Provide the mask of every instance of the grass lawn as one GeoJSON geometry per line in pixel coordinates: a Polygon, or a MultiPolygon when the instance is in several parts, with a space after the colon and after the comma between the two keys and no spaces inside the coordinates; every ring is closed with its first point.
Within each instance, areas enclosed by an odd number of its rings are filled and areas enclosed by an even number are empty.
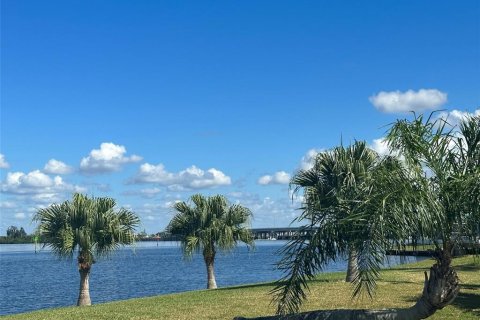
{"type": "MultiPolygon", "coordinates": [[[[208,291],[196,291],[100,304],[81,308],[73,307],[53,309],[2,317],[2,319],[27,319],[31,320],[40,319],[122,319],[141,320],[164,319],[231,319],[236,315],[249,316],[256,316],[273,314],[275,308],[270,303],[271,298],[268,293],[272,288],[272,284],[266,283],[219,289],[208,291]]],[[[349,308],[382,308],[405,307],[412,305],[423,289],[423,271],[428,269],[432,264],[432,259],[418,263],[400,266],[381,272],[382,278],[378,283],[377,295],[374,299],[364,298],[351,300],[351,286],[343,281],[345,273],[330,273],[321,275],[315,280],[311,282],[311,293],[302,310],[349,308]]],[[[453,304],[436,313],[431,319],[480,319],[480,265],[478,259],[469,256],[455,259],[454,263],[461,282],[461,292],[453,304]]]]}

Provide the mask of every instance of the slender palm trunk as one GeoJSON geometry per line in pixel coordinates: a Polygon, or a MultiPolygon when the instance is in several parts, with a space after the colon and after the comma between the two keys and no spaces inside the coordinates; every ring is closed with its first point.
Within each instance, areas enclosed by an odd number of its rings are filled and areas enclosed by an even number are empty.
{"type": "Polygon", "coordinates": [[[215,251],[212,247],[210,250],[204,250],[204,260],[206,265],[207,271],[207,289],[215,289],[218,287],[217,286],[214,273],[214,267],[215,251]]]}
{"type": "Polygon", "coordinates": [[[352,247],[349,251],[348,258],[348,264],[346,277],[345,281],[348,282],[353,282],[354,278],[357,276],[358,270],[358,264],[356,252],[352,247]]]}
{"type": "MultiPolygon", "coordinates": [[[[247,319],[266,320],[338,320],[349,319],[372,320],[414,320],[427,318],[446,306],[454,300],[458,294],[459,290],[459,283],[457,275],[455,271],[451,266],[451,255],[448,251],[442,250],[437,253],[437,262],[430,269],[430,278],[425,271],[424,289],[422,295],[415,305],[409,308],[376,310],[347,309],[325,310],[320,310],[307,312],[285,316],[269,316],[247,319]]],[[[235,320],[244,320],[248,318],[236,317],[235,320]]]]}
{"type": "Polygon", "coordinates": [[[78,264],[80,276],[80,285],[79,294],[77,302],[77,306],[86,306],[91,305],[90,293],[89,292],[89,276],[91,267],[90,263],[81,252],[78,258],[78,264]]]}

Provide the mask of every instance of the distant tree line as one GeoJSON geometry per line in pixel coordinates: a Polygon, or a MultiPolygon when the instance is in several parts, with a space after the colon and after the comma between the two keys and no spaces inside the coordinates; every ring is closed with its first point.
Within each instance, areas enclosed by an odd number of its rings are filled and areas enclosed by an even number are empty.
{"type": "Polygon", "coordinates": [[[16,244],[29,243],[33,243],[37,240],[38,243],[43,241],[38,235],[36,240],[35,238],[36,236],[35,234],[27,234],[23,227],[18,228],[17,226],[11,226],[9,227],[8,227],[6,232],[6,236],[0,236],[0,244],[16,244]]]}

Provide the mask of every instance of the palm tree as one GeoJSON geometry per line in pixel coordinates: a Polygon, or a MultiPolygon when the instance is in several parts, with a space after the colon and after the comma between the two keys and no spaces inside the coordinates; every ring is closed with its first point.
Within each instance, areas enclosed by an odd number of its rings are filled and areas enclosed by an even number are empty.
{"type": "Polygon", "coordinates": [[[39,222],[38,233],[45,240],[45,245],[50,247],[54,254],[62,258],[71,258],[77,252],[78,269],[80,274],[80,288],[77,306],[91,305],[89,289],[89,275],[96,258],[107,255],[120,246],[132,243],[134,239],[134,231],[139,223],[139,218],[132,212],[123,208],[115,210],[116,201],[111,198],[90,198],[84,195],[75,193],[72,201],[66,201],[60,204],[53,204],[46,208],[38,210],[33,220],[39,222]]]}
{"type": "Polygon", "coordinates": [[[413,121],[399,120],[393,125],[387,137],[387,141],[392,149],[398,150],[414,173],[418,184],[424,185],[425,189],[435,201],[439,209],[436,230],[434,234],[427,235],[433,240],[438,252],[446,262],[450,261],[453,251],[467,243],[473,242],[478,234],[478,221],[480,221],[480,116],[473,116],[467,117],[461,121],[458,127],[449,126],[448,119],[439,118],[432,120],[432,114],[425,122],[422,116],[415,117],[413,121]]]}
{"type": "Polygon", "coordinates": [[[365,142],[357,142],[352,146],[345,148],[341,146],[318,156],[313,170],[300,172],[292,178],[292,184],[296,186],[295,191],[304,189],[304,204],[301,215],[296,219],[300,222],[307,222],[301,229],[302,233],[310,234],[309,238],[298,238],[289,242],[282,252],[283,257],[278,266],[284,273],[284,277],[278,281],[272,292],[277,306],[277,316],[258,318],[262,319],[282,319],[283,315],[290,314],[288,319],[342,319],[346,318],[377,319],[414,319],[418,316],[425,316],[427,303],[435,303],[436,296],[432,299],[423,299],[413,307],[400,310],[373,311],[367,310],[322,310],[298,314],[299,308],[307,296],[308,282],[331,261],[335,260],[354,250],[357,262],[357,270],[353,278],[354,296],[364,292],[372,296],[388,248],[393,244],[402,245],[410,234],[416,234],[429,227],[430,209],[428,195],[413,183],[410,173],[398,159],[388,156],[382,158],[366,148],[365,142]],[[362,166],[358,160],[363,158],[365,162],[362,166]]]}
{"type": "MultiPolygon", "coordinates": [[[[359,203],[357,213],[341,219],[331,219],[332,212],[320,205],[318,199],[307,197],[300,220],[310,221],[303,229],[312,233],[310,240],[297,239],[286,246],[280,266],[286,273],[273,292],[278,305],[277,314],[297,313],[299,306],[306,297],[304,290],[308,285],[307,281],[348,246],[338,231],[337,224],[356,225],[353,247],[357,250],[358,274],[354,281],[354,296],[365,290],[370,294],[374,291],[379,268],[388,247],[394,242],[401,245],[409,235],[416,234],[432,240],[437,248],[436,262],[430,269],[429,277],[425,271],[424,289],[421,296],[411,308],[380,310],[323,310],[293,315],[287,319],[339,319],[350,318],[373,319],[423,319],[452,302],[458,294],[459,282],[455,271],[451,266],[452,251],[457,246],[462,245],[462,241],[469,238],[471,244],[478,236],[478,224],[480,217],[480,117],[468,117],[461,122],[459,128],[448,128],[446,120],[441,119],[433,120],[430,116],[425,122],[421,115],[412,121],[400,120],[393,124],[387,136],[389,147],[403,157],[402,161],[386,157],[368,185],[369,196],[359,203]]],[[[260,319],[280,319],[279,315],[260,319]]]]}
{"type": "Polygon", "coordinates": [[[385,252],[393,243],[402,244],[410,234],[419,232],[423,225],[412,222],[427,215],[429,211],[418,201],[413,201],[417,187],[410,183],[410,177],[400,161],[390,156],[381,158],[374,151],[367,148],[365,142],[358,141],[348,148],[341,146],[317,155],[313,169],[299,172],[290,180],[295,192],[304,189],[304,203],[301,215],[296,219],[300,222],[307,222],[301,229],[302,233],[310,234],[309,239],[301,238],[291,240],[282,251],[283,257],[278,266],[285,274],[272,292],[277,306],[277,314],[282,315],[298,312],[300,305],[306,297],[307,280],[311,279],[329,263],[348,254],[355,258],[349,264],[355,296],[364,291],[371,296],[375,288],[377,278],[385,257],[385,252]]]}
{"type": "MultiPolygon", "coordinates": [[[[346,148],[339,146],[330,151],[321,153],[317,157],[313,167],[309,170],[301,170],[291,179],[291,186],[294,186],[294,192],[304,189],[305,209],[309,217],[316,219],[316,213],[322,212],[325,219],[340,221],[357,213],[370,194],[369,185],[379,163],[379,156],[371,149],[367,148],[366,143],[361,141],[357,141],[352,145],[346,148]]],[[[353,246],[353,242],[358,231],[358,225],[343,223],[337,223],[335,232],[339,237],[337,241],[337,247],[348,255],[348,265],[346,277],[346,282],[352,282],[357,274],[357,255],[353,246]]]]}
{"type": "Polygon", "coordinates": [[[437,208],[434,232],[425,235],[432,240],[436,248],[436,256],[437,264],[444,274],[452,274],[447,278],[452,279],[457,276],[451,265],[451,259],[456,250],[474,243],[478,236],[480,216],[480,116],[467,116],[460,123],[458,127],[449,125],[448,119],[438,118],[433,120],[433,113],[424,121],[423,116],[416,116],[412,121],[400,120],[393,125],[388,133],[387,140],[390,148],[396,150],[403,156],[411,171],[415,173],[416,184],[423,186],[424,192],[430,194],[430,198],[435,202],[437,208]]]}
{"type": "Polygon", "coordinates": [[[207,289],[213,289],[217,288],[214,272],[214,263],[217,249],[226,250],[231,250],[237,245],[238,241],[244,242],[250,247],[254,245],[253,238],[251,231],[245,227],[249,222],[251,215],[250,209],[237,204],[229,205],[227,199],[223,196],[219,195],[208,197],[198,194],[191,196],[192,206],[185,202],[178,202],[173,207],[177,214],[173,217],[166,230],[173,235],[177,235],[181,237],[182,248],[185,255],[190,256],[195,252],[202,251],[207,270],[207,289]]]}

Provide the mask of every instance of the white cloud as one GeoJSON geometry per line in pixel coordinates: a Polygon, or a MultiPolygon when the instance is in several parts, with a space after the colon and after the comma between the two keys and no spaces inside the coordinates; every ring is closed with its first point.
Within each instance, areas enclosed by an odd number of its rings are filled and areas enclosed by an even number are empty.
{"type": "Polygon", "coordinates": [[[290,225],[295,217],[298,215],[298,211],[296,210],[299,206],[298,201],[291,202],[293,201],[287,196],[276,199],[269,197],[262,197],[257,194],[237,192],[233,192],[228,195],[233,198],[233,202],[244,206],[250,209],[253,215],[252,227],[256,228],[263,227],[286,227],[290,225]]]}
{"type": "Polygon", "coordinates": [[[402,113],[412,111],[422,111],[439,107],[447,102],[447,94],[436,89],[421,89],[418,91],[409,90],[405,92],[395,91],[388,92],[382,91],[375,95],[369,97],[369,101],[379,110],[386,113],[402,113]]]}
{"type": "Polygon", "coordinates": [[[377,139],[374,139],[372,144],[371,147],[374,150],[379,154],[382,155],[389,155],[390,153],[387,143],[385,139],[386,138],[381,138],[377,139]]]}
{"type": "Polygon", "coordinates": [[[50,159],[45,165],[43,170],[45,173],[52,174],[68,174],[72,172],[73,171],[72,167],[69,166],[62,162],[55,159],[50,159]]]}
{"type": "Polygon", "coordinates": [[[4,155],[2,154],[0,154],[0,169],[4,169],[9,168],[9,164],[6,160],[4,155]]]}
{"type": "Polygon", "coordinates": [[[125,147],[121,145],[116,145],[110,142],[100,144],[100,149],[95,149],[90,152],[89,156],[85,157],[81,160],[80,167],[81,172],[88,174],[94,174],[118,171],[121,169],[122,165],[135,162],[141,161],[142,157],[135,155],[129,156],[125,156],[127,151],[125,147]]]}
{"type": "Polygon", "coordinates": [[[60,195],[67,193],[78,192],[85,192],[84,188],[66,183],[63,180],[60,176],[51,177],[38,170],[36,170],[26,174],[22,172],[9,172],[6,177],[5,181],[1,183],[0,188],[2,193],[21,195],[31,195],[30,200],[35,201],[33,202],[47,203],[55,202],[60,199],[60,195]]]}
{"type": "Polygon", "coordinates": [[[290,174],[284,171],[279,171],[271,175],[265,175],[259,178],[257,182],[257,183],[261,185],[280,184],[288,184],[290,180],[290,174]]]}
{"type": "Polygon", "coordinates": [[[307,152],[302,158],[300,164],[300,169],[304,170],[308,170],[312,168],[314,164],[317,154],[324,151],[323,149],[311,149],[307,151],[307,152]]]}
{"type": "Polygon", "coordinates": [[[15,213],[14,216],[17,219],[21,220],[26,218],[26,217],[25,213],[21,212],[17,212],[19,213],[15,213]]]}
{"type": "Polygon", "coordinates": [[[441,118],[447,121],[450,125],[455,126],[457,125],[463,120],[470,116],[480,116],[480,109],[476,109],[475,111],[471,112],[466,111],[462,111],[454,109],[454,110],[447,112],[440,112],[437,118],[441,118]]]}
{"type": "Polygon", "coordinates": [[[193,165],[190,167],[177,173],[173,173],[166,171],[163,164],[154,165],[147,163],[140,165],[140,170],[132,180],[133,183],[154,183],[166,186],[173,190],[192,189],[199,189],[231,184],[231,178],[215,168],[211,168],[205,171],[193,165]]]}
{"type": "MultiPolygon", "coordinates": [[[[27,174],[20,172],[9,172],[7,175],[5,184],[2,186],[9,190],[13,190],[17,191],[30,189],[34,190],[44,188],[51,187],[54,185],[55,181],[45,174],[38,170],[36,170],[27,174]]],[[[30,192],[25,192],[11,192],[14,193],[28,193],[30,192]]]]}
{"type": "MultiPolygon", "coordinates": [[[[456,110],[440,112],[436,117],[436,119],[443,119],[447,121],[451,126],[458,126],[459,122],[469,116],[480,116],[480,108],[472,112],[462,111],[456,110]]],[[[371,148],[381,155],[390,155],[392,154],[389,150],[385,137],[383,137],[378,139],[374,139],[369,146],[371,148]]],[[[452,140],[450,148],[456,147],[455,143],[452,140]]],[[[393,152],[394,155],[399,153],[393,152]]]]}
{"type": "Polygon", "coordinates": [[[177,200],[179,199],[175,200],[167,201],[162,204],[163,208],[167,208],[165,209],[171,208],[177,203],[181,202],[181,200],[177,200]]]}

